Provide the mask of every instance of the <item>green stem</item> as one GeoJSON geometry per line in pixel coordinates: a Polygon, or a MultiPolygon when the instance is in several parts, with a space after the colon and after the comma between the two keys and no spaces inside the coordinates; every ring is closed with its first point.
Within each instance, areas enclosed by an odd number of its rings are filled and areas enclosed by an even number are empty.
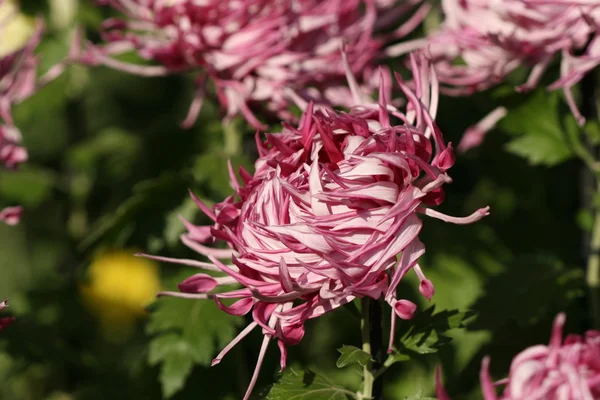
{"type": "MultiPolygon", "coordinates": [[[[586,281],[588,288],[590,321],[593,328],[600,329],[600,209],[595,203],[597,198],[600,193],[600,168],[598,160],[600,156],[598,147],[592,143],[588,137],[584,137],[585,142],[577,152],[590,171],[588,181],[595,182],[595,192],[586,200],[584,192],[584,198],[587,203],[587,208],[591,210],[594,214],[594,221],[591,234],[591,237],[586,235],[586,240],[589,240],[587,259],[586,281]]],[[[580,84],[581,94],[581,112],[587,121],[598,121],[597,94],[597,71],[594,69],[586,74],[583,78],[580,84]]],[[[586,182],[584,178],[584,186],[586,182]]]]}
{"type": "Polygon", "coordinates": [[[242,148],[242,134],[240,131],[240,122],[236,120],[232,120],[224,126],[224,151],[227,156],[233,156],[241,154],[242,148]]]}
{"type": "MultiPolygon", "coordinates": [[[[361,307],[362,319],[361,323],[362,339],[362,350],[372,356],[370,332],[371,327],[370,314],[370,299],[365,297],[361,301],[361,307]]],[[[369,361],[363,368],[363,388],[362,393],[359,393],[358,398],[362,400],[372,399],[373,395],[374,376],[373,369],[373,362],[369,361]]]]}
{"type": "MultiPolygon", "coordinates": [[[[592,233],[590,243],[587,264],[586,280],[589,291],[590,299],[590,311],[592,328],[596,329],[600,329],[600,213],[596,206],[595,209],[595,215],[592,233]]],[[[600,193],[600,183],[597,189],[597,193],[600,193]]]]}

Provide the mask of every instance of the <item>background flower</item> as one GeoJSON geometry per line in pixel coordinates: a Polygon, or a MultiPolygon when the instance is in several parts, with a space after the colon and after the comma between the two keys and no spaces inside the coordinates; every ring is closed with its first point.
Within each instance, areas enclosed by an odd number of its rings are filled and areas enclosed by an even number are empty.
{"type": "MultiPolygon", "coordinates": [[[[485,400],[543,400],[555,400],[596,399],[600,394],[600,331],[592,330],[587,331],[584,336],[572,334],[563,339],[563,328],[566,318],[566,314],[562,313],[555,318],[549,345],[538,345],[527,348],[515,356],[511,364],[509,377],[494,384],[489,375],[490,360],[488,356],[483,360],[480,374],[483,394],[485,400]],[[506,385],[503,393],[498,397],[495,389],[496,385],[506,385]]],[[[441,383],[441,369],[436,373],[437,388],[437,395],[440,400],[450,400],[441,383]]]]}
{"type": "Polygon", "coordinates": [[[265,128],[252,110],[258,106],[275,114],[279,118],[288,120],[294,117],[288,108],[296,102],[310,100],[320,104],[350,106],[351,97],[345,84],[343,62],[339,50],[344,46],[351,71],[359,77],[364,91],[371,92],[378,87],[377,59],[383,42],[404,37],[417,27],[429,9],[429,5],[417,0],[406,2],[375,2],[370,0],[278,1],[211,1],[200,3],[188,0],[178,0],[173,2],[108,0],[103,2],[121,11],[127,19],[112,19],[105,22],[104,38],[108,44],[99,48],[91,47],[84,61],[94,64],[99,63],[136,74],[150,76],[191,70],[199,73],[196,79],[197,94],[184,125],[188,126],[195,121],[205,95],[207,79],[214,84],[221,104],[227,111],[228,118],[241,113],[255,128],[265,128]],[[141,56],[158,62],[162,66],[142,66],[125,63],[112,57],[129,50],[136,50],[141,56]],[[386,28],[391,32],[377,37],[374,30],[386,28]],[[403,18],[407,19],[403,24],[395,25],[403,18]]]}
{"type": "MultiPolygon", "coordinates": [[[[0,318],[0,331],[8,326],[13,322],[15,318],[13,317],[2,317],[4,318],[0,318]]],[[[0,311],[1,311],[7,307],[7,300],[3,300],[5,301],[0,302],[0,311]]]]}
{"type": "Polygon", "coordinates": [[[120,250],[116,251],[106,251],[98,255],[91,264],[88,270],[88,280],[81,288],[81,294],[87,308],[100,320],[103,331],[107,339],[114,341],[122,341],[126,340],[137,318],[146,315],[145,307],[149,305],[154,299],[156,292],[160,290],[160,282],[158,272],[158,266],[152,261],[134,257],[131,251],[120,250]]]}

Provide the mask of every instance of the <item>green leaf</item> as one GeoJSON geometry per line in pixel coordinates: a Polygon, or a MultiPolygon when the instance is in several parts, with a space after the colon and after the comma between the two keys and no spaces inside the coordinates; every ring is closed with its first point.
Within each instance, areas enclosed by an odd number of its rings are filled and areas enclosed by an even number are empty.
{"type": "Polygon", "coordinates": [[[100,218],[92,228],[90,233],[80,244],[81,251],[88,248],[107,236],[112,235],[117,237],[131,229],[135,228],[144,232],[144,236],[148,238],[152,237],[150,228],[162,236],[165,219],[165,211],[171,209],[189,195],[185,187],[189,187],[189,177],[184,174],[164,174],[157,178],[140,182],[133,189],[133,195],[125,201],[114,211],[100,218]]]}
{"type": "Polygon", "coordinates": [[[148,359],[151,365],[156,365],[162,363],[160,375],[160,380],[162,387],[164,397],[168,398],[183,388],[186,380],[192,370],[194,362],[193,358],[190,353],[189,345],[178,336],[174,334],[169,334],[158,337],[150,343],[148,359]]]}
{"type": "Polygon", "coordinates": [[[53,171],[37,167],[29,164],[16,171],[0,171],[0,197],[5,200],[31,207],[35,207],[48,198],[57,182],[57,176],[53,171]]]}
{"type": "Polygon", "coordinates": [[[576,222],[580,229],[586,232],[592,232],[594,221],[594,217],[593,212],[587,209],[580,209],[576,215],[576,222]]]}
{"type": "MultiPolygon", "coordinates": [[[[415,353],[422,354],[427,354],[437,352],[440,347],[448,343],[451,339],[443,334],[452,329],[465,327],[465,321],[475,314],[472,312],[460,312],[457,310],[447,310],[434,314],[435,307],[433,306],[418,314],[405,326],[409,326],[406,331],[402,334],[397,347],[399,353],[410,356],[415,353]]],[[[389,357],[394,357],[403,362],[404,358],[398,355],[394,356],[395,352],[389,357]]]]}
{"type": "Polygon", "coordinates": [[[436,398],[428,397],[424,397],[423,394],[423,390],[421,389],[414,394],[410,396],[404,398],[404,400],[436,400],[436,398]]]}
{"type": "Polygon", "coordinates": [[[344,345],[337,351],[341,353],[339,358],[336,363],[338,368],[343,368],[357,363],[364,367],[368,362],[373,360],[370,354],[357,347],[349,345],[344,345]]]}
{"type": "MultiPolygon", "coordinates": [[[[148,334],[157,335],[151,340],[148,358],[148,362],[152,365],[161,365],[160,379],[164,397],[168,398],[184,387],[185,381],[195,364],[207,366],[219,350],[232,340],[235,336],[240,319],[229,315],[219,310],[214,302],[209,301],[168,298],[162,298],[157,303],[146,329],[148,334]]],[[[178,280],[184,279],[179,275],[178,280]]]]}
{"type": "Polygon", "coordinates": [[[534,93],[524,104],[513,109],[501,123],[504,130],[520,136],[506,144],[507,151],[527,159],[533,165],[553,166],[573,157],[574,153],[570,141],[578,137],[573,135],[573,128],[569,120],[565,120],[566,126],[562,125],[558,105],[558,95],[554,93],[549,94],[542,88],[534,93]]]}
{"type": "Polygon", "coordinates": [[[314,372],[308,370],[302,371],[297,371],[290,367],[271,388],[266,395],[265,400],[348,400],[348,398],[357,398],[353,392],[332,384],[325,378],[321,376],[317,376],[314,372]]]}
{"type": "Polygon", "coordinates": [[[584,295],[584,287],[583,270],[579,268],[569,268],[556,258],[546,255],[531,255],[520,257],[509,265],[506,271],[489,279],[484,288],[482,296],[476,301],[472,307],[478,314],[476,321],[469,325],[469,329],[488,329],[494,331],[504,327],[510,322],[515,322],[520,326],[526,326],[533,323],[542,318],[554,315],[557,311],[566,309],[570,302],[584,295]]]}
{"type": "Polygon", "coordinates": [[[179,220],[179,215],[189,221],[193,221],[194,217],[199,213],[199,209],[189,195],[187,196],[180,205],[171,212],[167,214],[165,228],[163,235],[164,239],[168,246],[173,247],[180,241],[180,235],[186,231],[185,225],[179,220]]]}

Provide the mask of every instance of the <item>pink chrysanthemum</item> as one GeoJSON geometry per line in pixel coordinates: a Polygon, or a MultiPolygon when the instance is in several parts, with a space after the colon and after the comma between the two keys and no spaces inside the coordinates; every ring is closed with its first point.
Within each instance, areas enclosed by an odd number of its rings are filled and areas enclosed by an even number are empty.
{"type": "MultiPolygon", "coordinates": [[[[24,46],[7,54],[0,56],[0,117],[8,124],[13,125],[11,110],[13,105],[19,103],[32,95],[37,90],[36,81],[36,74],[39,61],[35,51],[41,39],[41,35],[43,30],[43,21],[37,20],[34,32],[24,46]]],[[[9,22],[2,20],[0,23],[0,40],[2,40],[2,25],[9,22]]],[[[0,0],[0,6],[5,2],[0,0]]],[[[12,18],[10,15],[5,18],[12,18]]]]}
{"type": "MultiPolygon", "coordinates": [[[[531,67],[531,72],[526,82],[516,89],[523,91],[529,90],[537,86],[544,72],[556,55],[561,55],[561,76],[548,89],[563,89],[570,108],[580,124],[585,122],[574,101],[572,87],[579,82],[586,73],[600,64],[600,41],[598,34],[600,23],[600,2],[593,0],[443,0],[442,5],[445,19],[439,31],[424,39],[420,39],[388,48],[388,54],[397,55],[418,47],[427,47],[431,53],[434,65],[442,86],[442,92],[452,95],[468,95],[494,86],[502,81],[510,73],[520,66],[531,67]]],[[[478,132],[459,147],[467,148],[473,146],[472,142],[485,132],[478,128],[478,132]]],[[[503,112],[496,109],[492,115],[497,118],[493,121],[490,116],[486,121],[491,128],[503,112]]]]}
{"type": "Polygon", "coordinates": [[[21,139],[21,135],[17,128],[13,126],[4,125],[0,124],[0,165],[9,169],[15,169],[20,164],[26,161],[28,156],[26,149],[19,145],[21,139]]]}
{"type": "MultiPolygon", "coordinates": [[[[509,378],[493,383],[489,375],[489,367],[490,361],[487,356],[483,361],[480,375],[484,400],[592,400],[600,398],[600,331],[590,330],[584,336],[576,335],[568,335],[563,342],[562,335],[563,328],[566,318],[566,314],[562,313],[555,318],[551,337],[549,345],[539,345],[530,347],[518,354],[511,363],[509,378]],[[495,390],[495,385],[506,385],[502,395],[498,396],[495,390]]],[[[441,400],[450,400],[441,383],[441,372],[438,368],[436,375],[437,397],[441,400]]]]}
{"type": "MultiPolygon", "coordinates": [[[[13,317],[2,317],[4,318],[0,318],[0,331],[2,330],[11,324],[16,319],[13,317]]],[[[5,301],[0,302],[0,311],[7,307],[7,300],[3,300],[5,301]]]]}
{"type": "MultiPolygon", "coordinates": [[[[41,87],[50,82],[61,74],[66,66],[66,62],[60,63],[53,67],[38,78],[37,74],[39,59],[35,52],[41,40],[44,27],[43,19],[38,18],[34,20],[21,14],[17,6],[12,1],[0,0],[0,148],[0,168],[14,169],[27,160],[27,150],[20,146],[21,135],[13,120],[12,113],[12,107],[30,97],[41,87]]],[[[8,207],[0,211],[0,221],[13,225],[18,224],[22,211],[21,207],[8,207]]]]}
{"type": "Polygon", "coordinates": [[[454,223],[472,223],[489,214],[486,207],[465,218],[450,217],[432,209],[444,200],[443,184],[452,181],[446,172],[454,163],[452,145],[445,145],[440,131],[434,122],[437,106],[437,82],[423,56],[411,57],[416,88],[413,92],[397,74],[396,79],[407,100],[406,112],[402,112],[387,103],[386,95],[381,91],[378,104],[363,101],[355,80],[349,73],[350,86],[356,104],[349,113],[313,109],[312,102],[303,115],[298,129],[287,125],[281,133],[267,135],[266,141],[257,140],[260,155],[254,175],[240,168],[241,186],[230,166],[231,183],[236,193],[211,209],[192,195],[199,208],[215,222],[213,226],[196,226],[184,220],[188,233],[181,238],[187,246],[210,259],[211,263],[153,257],[157,259],[194,266],[227,274],[221,278],[198,272],[179,285],[181,292],[168,292],[162,294],[194,299],[214,299],[222,310],[233,315],[252,313],[253,322],[216,357],[213,364],[217,364],[231,348],[256,327],[260,327],[265,336],[256,369],[245,399],[253,388],[270,339],[276,338],[281,352],[281,368],[286,366],[286,346],[298,343],[304,335],[304,323],[355,299],[367,296],[375,299],[384,298],[395,311],[392,315],[391,349],[396,316],[410,320],[417,306],[407,299],[397,299],[396,288],[405,274],[413,268],[421,282],[419,290],[428,300],[434,294],[433,284],[426,278],[417,262],[426,249],[418,237],[422,224],[419,215],[426,215],[454,223]],[[217,249],[203,245],[212,238],[228,243],[229,249],[217,249]],[[240,283],[243,288],[227,292],[214,292],[219,286],[240,283]],[[223,263],[220,259],[232,259],[232,264],[223,263]],[[235,298],[233,305],[223,302],[235,298]]]}
{"type": "Polygon", "coordinates": [[[375,28],[389,28],[392,23],[405,18],[405,22],[385,36],[385,40],[396,39],[409,33],[420,23],[430,6],[421,0],[412,0],[400,5],[388,0],[312,0],[300,1],[278,0],[211,0],[200,2],[189,0],[162,1],[158,0],[103,0],[127,16],[126,20],[111,19],[104,23],[104,39],[109,44],[99,48],[90,47],[83,60],[92,64],[99,63],[136,74],[151,76],[190,71],[198,72],[197,82],[198,92],[183,125],[188,126],[193,123],[201,107],[207,80],[214,83],[220,103],[227,111],[228,117],[241,114],[255,127],[265,129],[251,110],[252,104],[267,104],[267,109],[286,120],[291,118],[288,108],[297,98],[335,106],[349,106],[350,96],[344,82],[344,68],[339,50],[344,44],[351,70],[360,76],[364,87],[372,87],[378,76],[374,62],[384,38],[375,38],[373,34],[375,28]],[[142,57],[159,62],[161,66],[139,66],[116,60],[112,56],[135,49],[142,57]]]}

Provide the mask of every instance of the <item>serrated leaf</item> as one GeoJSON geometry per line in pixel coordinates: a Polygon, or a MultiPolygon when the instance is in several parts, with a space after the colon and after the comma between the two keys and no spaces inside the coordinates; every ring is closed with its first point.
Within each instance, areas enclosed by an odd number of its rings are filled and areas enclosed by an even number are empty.
{"type": "Polygon", "coordinates": [[[427,354],[437,352],[440,347],[452,340],[442,334],[449,330],[464,327],[464,321],[472,316],[473,312],[461,312],[457,310],[447,310],[434,314],[434,307],[431,307],[426,310],[416,315],[411,321],[409,330],[400,338],[401,350],[409,350],[421,354],[427,354]]]}
{"type": "Polygon", "coordinates": [[[571,120],[567,119],[564,127],[560,117],[557,94],[548,94],[545,90],[539,89],[526,102],[512,110],[501,123],[504,130],[520,136],[506,144],[507,151],[525,158],[533,165],[553,166],[575,156],[570,141],[578,137],[576,132],[574,136],[571,120]]]}
{"type": "Polygon", "coordinates": [[[402,362],[410,360],[410,356],[406,354],[401,353],[395,350],[394,350],[388,357],[386,361],[386,365],[391,365],[397,362],[402,362]]]}
{"type": "Polygon", "coordinates": [[[350,398],[356,398],[354,393],[341,387],[332,384],[325,378],[309,370],[301,371],[297,371],[290,367],[271,388],[266,395],[265,400],[347,400],[350,398]]]}
{"type": "Polygon", "coordinates": [[[349,345],[344,345],[338,350],[341,354],[336,363],[338,368],[343,368],[357,363],[364,367],[368,362],[373,360],[370,354],[357,347],[349,345]]]}
{"type": "Polygon", "coordinates": [[[527,159],[531,165],[535,165],[554,166],[573,157],[573,153],[565,140],[553,136],[531,133],[510,141],[506,146],[507,151],[527,159]]]}
{"type": "Polygon", "coordinates": [[[404,400],[436,400],[436,398],[428,397],[423,396],[423,390],[421,389],[414,394],[410,396],[404,398],[404,400]]]}
{"type": "MultiPolygon", "coordinates": [[[[186,379],[190,373],[194,364],[209,365],[216,352],[231,341],[235,335],[241,319],[229,315],[219,310],[214,302],[209,301],[168,298],[161,298],[155,305],[146,329],[148,334],[157,335],[151,340],[148,356],[148,362],[152,365],[160,365],[161,369],[160,378],[164,397],[168,398],[183,388],[186,379]]],[[[183,275],[177,277],[177,281],[183,279],[183,275]]]]}
{"type": "Polygon", "coordinates": [[[163,359],[159,378],[161,383],[163,396],[165,398],[169,398],[183,388],[186,380],[193,368],[194,361],[189,352],[190,348],[181,342],[165,354],[165,358],[163,359]]]}

